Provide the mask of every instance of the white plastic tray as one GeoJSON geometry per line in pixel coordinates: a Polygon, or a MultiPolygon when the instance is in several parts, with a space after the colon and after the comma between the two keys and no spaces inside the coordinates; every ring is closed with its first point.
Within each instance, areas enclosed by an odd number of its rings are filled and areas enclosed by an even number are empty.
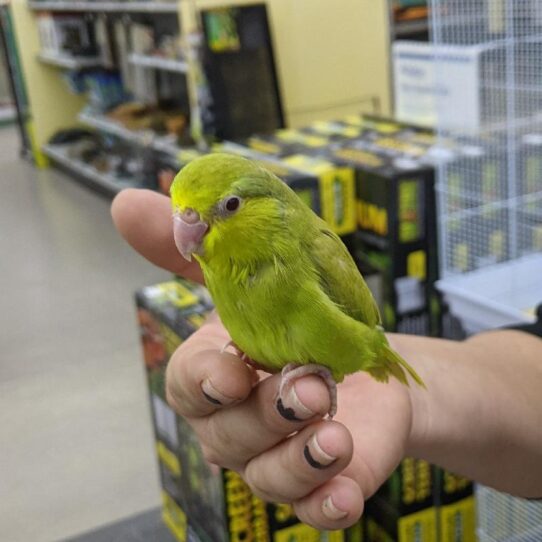
{"type": "Polygon", "coordinates": [[[452,313],[461,320],[466,332],[470,334],[490,329],[523,322],[531,322],[535,320],[534,308],[542,302],[542,254],[537,254],[470,272],[446,278],[437,282],[438,289],[443,293],[452,313]]]}

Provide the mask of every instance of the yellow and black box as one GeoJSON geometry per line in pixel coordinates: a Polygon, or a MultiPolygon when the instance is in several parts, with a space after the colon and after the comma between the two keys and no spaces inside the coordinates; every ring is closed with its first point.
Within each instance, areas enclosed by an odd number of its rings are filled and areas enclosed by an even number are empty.
{"type": "Polygon", "coordinates": [[[141,289],[136,295],[138,319],[146,369],[159,468],[162,487],[163,519],[179,542],[363,542],[361,523],[346,531],[320,532],[299,522],[290,505],[266,503],[254,496],[239,474],[210,465],[205,461],[198,440],[188,424],[167,405],[164,388],[165,371],[169,358],[179,345],[200,327],[214,307],[205,288],[189,281],[177,279],[141,289]]]}
{"type": "Polygon", "coordinates": [[[473,483],[467,479],[435,466],[434,470],[435,490],[435,501],[437,512],[438,529],[440,542],[476,542],[476,518],[474,490],[473,483]]]}
{"type": "Polygon", "coordinates": [[[335,233],[342,236],[350,234],[356,231],[356,204],[355,171],[350,165],[340,165],[319,156],[313,156],[306,154],[295,154],[283,158],[284,163],[298,171],[315,176],[318,180],[321,215],[335,233]]]}
{"type": "Polygon", "coordinates": [[[355,174],[352,167],[337,165],[316,154],[302,153],[293,154],[280,158],[273,156],[269,156],[248,147],[235,143],[226,142],[215,147],[214,150],[240,155],[257,162],[263,167],[271,171],[280,178],[297,193],[300,198],[318,215],[329,224],[332,230],[340,236],[346,236],[355,232],[356,228],[355,174]]]}
{"type": "Polygon", "coordinates": [[[332,138],[328,135],[317,133],[309,133],[301,129],[281,129],[270,134],[254,135],[241,142],[241,144],[255,151],[265,154],[277,157],[283,157],[298,153],[306,152],[310,154],[326,148],[331,144],[332,138]]]}
{"type": "Polygon", "coordinates": [[[327,158],[338,165],[354,168],[356,183],[356,218],[357,222],[355,258],[360,266],[375,269],[381,273],[381,284],[379,296],[380,307],[386,329],[392,331],[430,335],[438,335],[440,327],[439,299],[433,285],[438,277],[437,228],[433,168],[427,167],[413,158],[396,158],[374,151],[371,143],[362,139],[328,149],[327,158]]]}
{"type": "Polygon", "coordinates": [[[366,539],[372,542],[438,542],[437,519],[437,513],[434,501],[433,471],[431,465],[425,461],[411,458],[405,458],[390,478],[374,496],[367,503],[365,517],[366,539]]]}

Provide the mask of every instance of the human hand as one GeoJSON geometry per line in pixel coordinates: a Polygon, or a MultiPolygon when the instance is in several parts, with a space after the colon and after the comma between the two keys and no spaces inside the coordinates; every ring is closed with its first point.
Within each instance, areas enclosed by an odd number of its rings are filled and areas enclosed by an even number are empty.
{"type": "MultiPolygon", "coordinates": [[[[274,402],[281,375],[262,376],[233,354],[219,352],[229,338],[216,315],[173,354],[167,373],[167,396],[172,407],[189,422],[196,432],[208,461],[239,471],[258,497],[277,502],[291,502],[300,520],[320,529],[339,529],[353,524],[362,513],[364,500],[372,495],[391,473],[405,453],[411,429],[412,407],[408,389],[393,380],[388,384],[379,384],[363,372],[349,376],[338,387],[338,411],[334,421],[323,421],[329,406],[328,389],[318,377],[308,376],[297,381],[284,405],[294,410],[299,421],[286,420],[277,410],[274,402]]],[[[118,229],[132,246],[153,263],[187,277],[201,281],[201,272],[196,263],[190,264],[180,257],[174,246],[169,199],[149,191],[127,190],[116,198],[111,211],[118,229]]]]}

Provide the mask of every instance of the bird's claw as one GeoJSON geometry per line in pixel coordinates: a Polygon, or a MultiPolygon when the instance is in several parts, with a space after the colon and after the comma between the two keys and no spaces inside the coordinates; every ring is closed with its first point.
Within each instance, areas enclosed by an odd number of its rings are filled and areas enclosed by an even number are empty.
{"type": "Polygon", "coordinates": [[[335,415],[337,411],[337,388],[336,383],[331,373],[326,367],[316,364],[299,365],[291,363],[283,368],[281,373],[282,377],[279,388],[278,397],[281,401],[281,404],[285,404],[283,398],[286,396],[297,379],[310,374],[314,374],[322,378],[328,389],[330,398],[330,407],[328,413],[328,418],[332,419],[335,415]]]}

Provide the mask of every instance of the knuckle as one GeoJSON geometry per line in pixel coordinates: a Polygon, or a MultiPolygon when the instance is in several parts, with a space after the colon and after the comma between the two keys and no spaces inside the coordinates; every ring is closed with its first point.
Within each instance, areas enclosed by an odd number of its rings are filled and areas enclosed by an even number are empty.
{"type": "Polygon", "coordinates": [[[205,430],[205,437],[207,442],[212,443],[213,448],[219,450],[230,451],[235,448],[235,442],[228,430],[228,424],[220,421],[216,415],[209,417],[205,430]]]}
{"type": "Polygon", "coordinates": [[[165,397],[168,404],[177,414],[182,414],[182,409],[178,400],[175,393],[171,390],[172,386],[171,386],[168,379],[165,383],[165,397]]]}
{"type": "Polygon", "coordinates": [[[220,466],[222,466],[222,462],[223,458],[222,458],[221,454],[219,454],[215,448],[205,443],[201,443],[201,448],[203,456],[206,462],[220,466]]]}
{"type": "Polygon", "coordinates": [[[292,499],[275,488],[276,484],[270,481],[266,475],[266,470],[262,468],[258,461],[250,461],[246,466],[244,472],[243,477],[253,494],[264,501],[287,503],[292,499]]]}

